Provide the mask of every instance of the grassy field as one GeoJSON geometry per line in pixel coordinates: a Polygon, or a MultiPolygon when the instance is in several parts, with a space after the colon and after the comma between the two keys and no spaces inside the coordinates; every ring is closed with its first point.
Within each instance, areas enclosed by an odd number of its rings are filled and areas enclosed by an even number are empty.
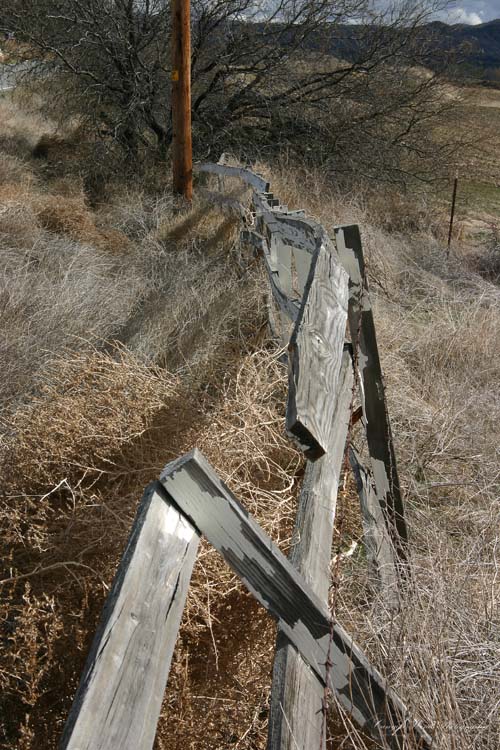
{"type": "Polygon", "coordinates": [[[470,147],[466,151],[464,162],[459,174],[458,212],[466,233],[481,231],[500,222],[500,91],[478,87],[467,90],[461,106],[462,119],[461,124],[462,133],[470,142],[470,147]]]}

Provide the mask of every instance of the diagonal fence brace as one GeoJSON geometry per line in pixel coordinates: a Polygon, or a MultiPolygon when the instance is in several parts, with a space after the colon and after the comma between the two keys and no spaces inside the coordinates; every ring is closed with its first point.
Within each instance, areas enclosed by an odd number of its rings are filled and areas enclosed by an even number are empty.
{"type": "Polygon", "coordinates": [[[321,601],[291,563],[236,499],[201,453],[196,449],[167,465],[161,475],[161,482],[175,505],[223,556],[248,589],[267,610],[279,620],[281,630],[300,653],[323,685],[327,680],[338,701],[358,725],[386,747],[402,750],[407,736],[413,736],[419,749],[430,750],[431,738],[354,642],[349,634],[338,624],[334,625],[333,642],[330,648],[330,617],[321,601]],[[329,657],[334,669],[325,669],[329,657]]]}

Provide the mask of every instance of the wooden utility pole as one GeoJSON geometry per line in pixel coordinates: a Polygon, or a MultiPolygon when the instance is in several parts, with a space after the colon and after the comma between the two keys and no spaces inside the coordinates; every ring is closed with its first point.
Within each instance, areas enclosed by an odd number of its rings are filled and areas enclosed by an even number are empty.
{"type": "Polygon", "coordinates": [[[455,213],[456,200],[458,180],[458,173],[457,173],[454,180],[452,199],[450,220],[447,247],[447,257],[449,257],[452,237],[454,217],[455,213]]]}
{"type": "Polygon", "coordinates": [[[190,0],[172,0],[172,118],[173,140],[173,192],[184,196],[188,200],[192,200],[192,147],[191,124],[191,79],[190,0]]]}

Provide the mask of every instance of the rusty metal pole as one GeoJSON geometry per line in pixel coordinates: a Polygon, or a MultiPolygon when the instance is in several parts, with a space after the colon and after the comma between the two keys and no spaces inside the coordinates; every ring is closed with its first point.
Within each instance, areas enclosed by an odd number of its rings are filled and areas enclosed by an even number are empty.
{"type": "Polygon", "coordinates": [[[173,191],[190,201],[192,197],[192,147],[191,124],[191,49],[190,26],[190,0],[172,0],[172,98],[172,119],[173,141],[172,155],[173,181],[173,191]]]}
{"type": "Polygon", "coordinates": [[[447,248],[447,256],[449,258],[452,235],[455,210],[458,180],[458,174],[455,176],[453,189],[451,210],[449,230],[447,248]]]}

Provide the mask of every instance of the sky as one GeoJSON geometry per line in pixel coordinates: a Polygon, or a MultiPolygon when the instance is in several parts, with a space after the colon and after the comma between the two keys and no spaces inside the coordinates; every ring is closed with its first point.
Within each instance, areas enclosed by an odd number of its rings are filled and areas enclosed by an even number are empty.
{"type": "Polygon", "coordinates": [[[448,23],[462,23],[475,25],[489,21],[500,17],[500,0],[458,0],[449,10],[443,19],[448,23]]]}

